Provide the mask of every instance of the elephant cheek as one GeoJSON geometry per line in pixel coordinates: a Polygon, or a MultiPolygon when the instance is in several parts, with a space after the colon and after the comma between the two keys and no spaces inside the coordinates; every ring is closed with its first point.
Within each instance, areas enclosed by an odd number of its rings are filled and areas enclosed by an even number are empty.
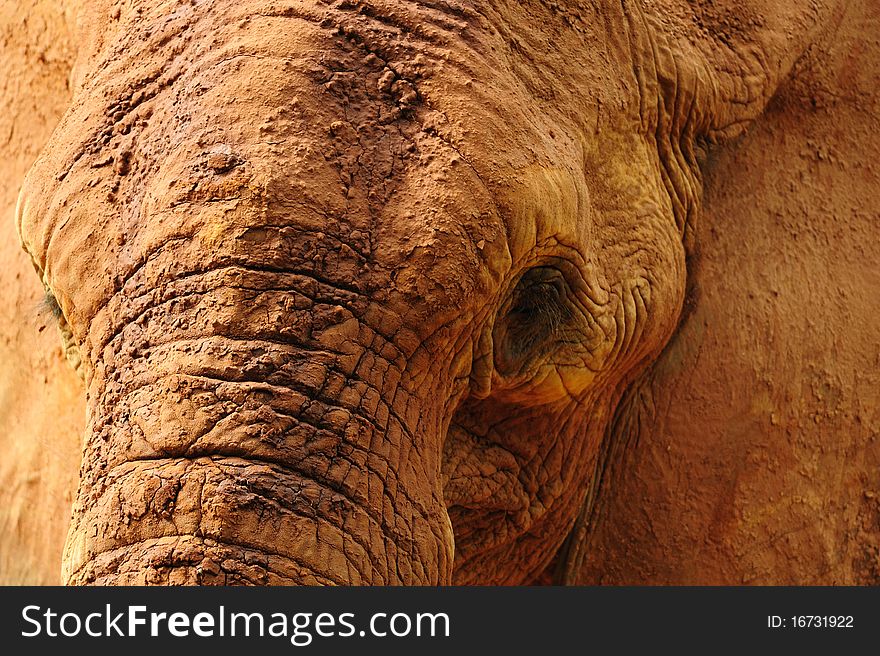
{"type": "Polygon", "coordinates": [[[94,359],[88,394],[89,418],[80,484],[65,552],[62,577],[70,584],[442,584],[451,581],[453,542],[439,482],[439,440],[424,419],[431,416],[402,388],[397,364],[380,361],[375,344],[340,355],[314,344],[306,349],[288,335],[253,334],[247,317],[223,313],[223,308],[241,308],[227,289],[221,302],[215,289],[212,299],[195,303],[171,317],[166,313],[150,315],[135,329],[118,329],[94,359]]]}

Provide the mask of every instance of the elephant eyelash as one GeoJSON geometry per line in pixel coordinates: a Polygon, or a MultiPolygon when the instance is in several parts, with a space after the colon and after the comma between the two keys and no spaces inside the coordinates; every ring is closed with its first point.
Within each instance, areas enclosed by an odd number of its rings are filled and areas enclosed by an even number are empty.
{"type": "MultiPolygon", "coordinates": [[[[85,377],[79,346],[68,323],[63,311],[56,297],[50,290],[46,289],[44,296],[40,303],[39,312],[42,316],[51,315],[56,322],[61,335],[62,348],[66,358],[82,381],[85,377]]],[[[42,332],[42,326],[39,331],[42,332]]]]}
{"type": "Polygon", "coordinates": [[[525,273],[518,283],[514,293],[514,301],[507,314],[517,316],[528,323],[545,325],[552,334],[556,334],[572,315],[567,301],[568,289],[564,277],[557,269],[549,267],[537,267],[525,273]]]}
{"type": "Polygon", "coordinates": [[[54,294],[50,291],[46,290],[39,307],[39,313],[51,315],[57,322],[64,318],[63,312],[54,294]]]}
{"type": "Polygon", "coordinates": [[[527,290],[516,302],[507,314],[519,323],[534,328],[540,328],[550,336],[558,333],[563,323],[563,307],[559,291],[553,284],[541,283],[527,290]]]}

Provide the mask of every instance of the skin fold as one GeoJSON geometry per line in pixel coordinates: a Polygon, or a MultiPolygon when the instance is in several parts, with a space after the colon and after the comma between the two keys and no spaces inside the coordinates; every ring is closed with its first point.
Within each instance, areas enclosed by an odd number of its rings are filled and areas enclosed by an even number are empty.
{"type": "MultiPolygon", "coordinates": [[[[34,365],[52,371],[49,402],[85,412],[69,424],[79,476],[66,469],[70,523],[43,539],[43,551],[13,576],[35,579],[67,528],[59,580],[71,584],[490,584],[593,581],[606,571],[633,582],[652,580],[649,572],[595,560],[628,540],[608,527],[626,526],[632,483],[607,485],[640,412],[638,391],[659,378],[679,321],[692,317],[704,182],[716,156],[760,116],[815,42],[844,19],[840,4],[663,2],[205,1],[99,1],[46,5],[58,16],[37,36],[72,35],[53,78],[66,110],[47,113],[29,142],[43,147],[22,185],[14,214],[32,297],[43,291],[66,356],[34,365]]],[[[671,560],[667,550],[645,546],[644,557],[671,560]]],[[[629,533],[649,545],[643,523],[629,533]]]]}

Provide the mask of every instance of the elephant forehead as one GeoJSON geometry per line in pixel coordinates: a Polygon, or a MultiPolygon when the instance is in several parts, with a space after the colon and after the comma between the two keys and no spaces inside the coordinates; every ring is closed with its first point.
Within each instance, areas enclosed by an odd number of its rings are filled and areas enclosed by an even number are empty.
{"type": "MultiPolygon", "coordinates": [[[[524,171],[562,168],[577,178],[584,133],[600,123],[600,108],[627,118],[632,94],[614,72],[623,64],[611,57],[607,39],[560,29],[558,20],[542,34],[580,56],[592,44],[591,66],[563,66],[560,59],[542,62],[534,43],[485,7],[440,10],[421,3],[405,3],[406,11],[351,12],[339,4],[299,2],[267,9],[259,3],[145,4],[116,18],[117,26],[105,26],[79,70],[80,86],[73,105],[23,192],[22,235],[35,259],[51,280],[52,261],[71,278],[58,292],[64,306],[65,289],[88,277],[95,303],[148,254],[170,239],[197,239],[206,250],[243,249],[260,257],[283,257],[289,250],[268,248],[282,237],[308,247],[316,241],[302,240],[302,231],[318,235],[315,257],[328,250],[345,254],[341,275],[382,288],[393,278],[411,302],[432,297],[449,309],[479,289],[495,287],[510,267],[509,235],[529,231],[528,221],[550,216],[578,242],[585,214],[569,211],[583,200],[584,192],[571,184],[520,185],[524,171]],[[554,201],[544,213],[519,212],[495,201],[502,197],[530,207],[545,197],[554,201]],[[386,271],[377,277],[364,269],[367,259],[386,271]],[[89,254],[108,252],[97,271],[89,254]],[[433,281],[444,281],[436,294],[426,294],[433,281]],[[431,19],[421,24],[412,18],[420,11],[431,19]]],[[[614,129],[627,130],[627,120],[620,119],[614,129]]],[[[519,16],[527,25],[541,17],[519,16]]]]}
{"type": "MultiPolygon", "coordinates": [[[[440,268],[471,291],[481,283],[473,278],[486,268],[480,259],[494,249],[504,253],[504,229],[480,175],[433,126],[440,121],[432,112],[418,108],[386,125],[365,110],[361,115],[304,76],[294,73],[282,81],[269,77],[271,59],[241,58],[218,69],[227,74],[211,88],[200,92],[197,78],[185,89],[121,119],[105,143],[83,153],[70,167],[62,162],[62,173],[40,178],[51,185],[42,192],[28,194],[40,208],[25,207],[24,237],[42,250],[41,262],[48,269],[64,270],[71,280],[89,279],[98,284],[79,290],[78,304],[92,305],[127,278],[125,272],[173,239],[195,241],[207,253],[237,253],[257,264],[275,266],[294,259],[324,259],[327,252],[336,253],[338,274],[365,288],[387,285],[389,275],[404,267],[427,277],[440,268]],[[284,88],[286,95],[268,85],[241,84],[265,76],[284,88]],[[374,266],[372,273],[364,270],[368,259],[374,266]],[[103,266],[95,271],[95,257],[103,266]],[[276,103],[276,94],[288,100],[276,103]],[[94,300],[82,298],[94,291],[94,300]]],[[[77,135],[78,114],[88,121],[88,105],[84,102],[68,118],[58,135],[77,135]]],[[[347,96],[382,109],[387,104],[353,88],[347,96]]]]}

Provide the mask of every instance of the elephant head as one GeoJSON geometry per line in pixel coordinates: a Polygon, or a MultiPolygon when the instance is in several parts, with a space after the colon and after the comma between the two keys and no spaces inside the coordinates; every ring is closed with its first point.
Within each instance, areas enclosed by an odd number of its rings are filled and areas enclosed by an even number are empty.
{"type": "MultiPolygon", "coordinates": [[[[698,212],[705,147],[737,133],[758,114],[828,9],[675,2],[477,2],[421,0],[194,0],[161,2],[98,0],[81,9],[73,101],[23,187],[17,216],[21,238],[58,310],[67,351],[85,382],[88,417],[79,487],[65,551],[63,577],[69,583],[515,584],[537,580],[559,554],[597,475],[598,451],[622,392],[673,335],[685,298],[689,230],[698,212]]],[[[557,580],[564,580],[574,536],[559,559],[557,580]]]]}

